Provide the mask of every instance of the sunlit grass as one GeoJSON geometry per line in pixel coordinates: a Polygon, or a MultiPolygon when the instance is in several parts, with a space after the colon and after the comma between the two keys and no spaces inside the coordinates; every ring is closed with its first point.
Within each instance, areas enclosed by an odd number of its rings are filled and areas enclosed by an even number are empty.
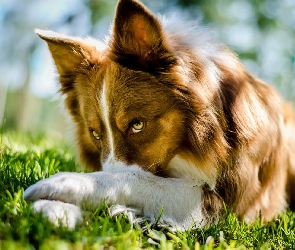
{"type": "Polygon", "coordinates": [[[196,229],[185,232],[178,232],[174,233],[158,228],[143,230],[137,226],[132,226],[122,214],[115,219],[110,216],[107,207],[103,204],[93,213],[87,213],[83,224],[72,232],[61,226],[56,228],[40,215],[32,214],[30,204],[23,200],[23,190],[30,185],[59,171],[83,171],[75,162],[72,149],[59,138],[54,138],[50,136],[26,134],[9,132],[1,135],[0,144],[0,249],[99,249],[103,246],[118,249],[140,249],[144,248],[175,249],[295,249],[295,215],[291,212],[287,212],[271,222],[264,224],[259,220],[249,225],[237,220],[234,214],[229,212],[215,225],[211,225],[204,229],[196,229]]]}

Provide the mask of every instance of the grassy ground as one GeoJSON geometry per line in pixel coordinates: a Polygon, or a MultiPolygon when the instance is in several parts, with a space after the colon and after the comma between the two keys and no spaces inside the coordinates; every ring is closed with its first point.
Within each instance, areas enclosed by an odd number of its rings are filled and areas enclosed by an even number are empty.
{"type": "Polygon", "coordinates": [[[96,212],[87,214],[83,224],[72,232],[62,227],[54,227],[40,215],[32,214],[30,204],[23,200],[23,190],[30,185],[59,171],[82,171],[74,160],[72,150],[64,143],[58,139],[46,136],[35,136],[10,132],[0,134],[0,249],[8,250],[13,249],[102,249],[139,249],[143,248],[158,249],[279,249],[295,249],[295,217],[293,213],[287,212],[276,219],[263,225],[259,219],[255,223],[248,225],[238,221],[234,215],[229,213],[216,224],[203,229],[196,229],[185,232],[172,233],[156,228],[152,228],[143,232],[139,227],[132,227],[124,215],[114,219],[109,216],[107,207],[102,204],[96,212]]]}

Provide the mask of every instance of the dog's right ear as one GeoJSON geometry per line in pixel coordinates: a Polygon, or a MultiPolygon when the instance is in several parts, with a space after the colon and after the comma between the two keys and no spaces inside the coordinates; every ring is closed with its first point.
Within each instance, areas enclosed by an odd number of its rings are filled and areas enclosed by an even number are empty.
{"type": "Polygon", "coordinates": [[[152,71],[164,71],[172,66],[176,61],[174,56],[168,45],[167,40],[162,28],[162,25],[156,16],[151,12],[138,0],[119,0],[116,11],[113,28],[113,37],[111,43],[111,51],[110,55],[113,60],[127,67],[143,70],[152,71]]]}
{"type": "Polygon", "coordinates": [[[99,51],[102,49],[97,47],[102,45],[98,41],[91,39],[83,39],[75,37],[66,36],[49,30],[42,30],[36,29],[35,31],[41,38],[47,42],[48,46],[53,58],[59,75],[59,79],[61,84],[61,91],[64,95],[74,87],[74,80],[77,74],[89,70],[100,62],[101,60],[99,51]]]}

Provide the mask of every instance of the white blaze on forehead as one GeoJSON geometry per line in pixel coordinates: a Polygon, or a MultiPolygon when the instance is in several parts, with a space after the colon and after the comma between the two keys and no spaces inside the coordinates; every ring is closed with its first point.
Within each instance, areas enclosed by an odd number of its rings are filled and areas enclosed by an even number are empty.
{"type": "Polygon", "coordinates": [[[109,105],[110,105],[109,101],[108,84],[105,79],[103,82],[100,101],[101,99],[102,115],[103,115],[102,119],[106,129],[104,138],[108,141],[107,142],[109,149],[109,154],[107,158],[103,164],[103,169],[110,167],[116,162],[115,157],[114,139],[112,130],[110,122],[111,121],[109,105]]]}

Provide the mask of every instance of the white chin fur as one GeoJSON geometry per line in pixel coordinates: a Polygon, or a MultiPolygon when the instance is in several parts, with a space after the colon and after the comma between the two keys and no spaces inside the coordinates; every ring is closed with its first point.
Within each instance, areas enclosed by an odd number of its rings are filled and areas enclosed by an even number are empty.
{"type": "Polygon", "coordinates": [[[216,181],[216,180],[212,179],[197,166],[192,162],[186,159],[179,155],[175,155],[171,160],[168,165],[169,176],[172,177],[181,178],[187,180],[194,185],[199,186],[201,186],[205,184],[208,184],[211,189],[214,189],[216,181]]]}

